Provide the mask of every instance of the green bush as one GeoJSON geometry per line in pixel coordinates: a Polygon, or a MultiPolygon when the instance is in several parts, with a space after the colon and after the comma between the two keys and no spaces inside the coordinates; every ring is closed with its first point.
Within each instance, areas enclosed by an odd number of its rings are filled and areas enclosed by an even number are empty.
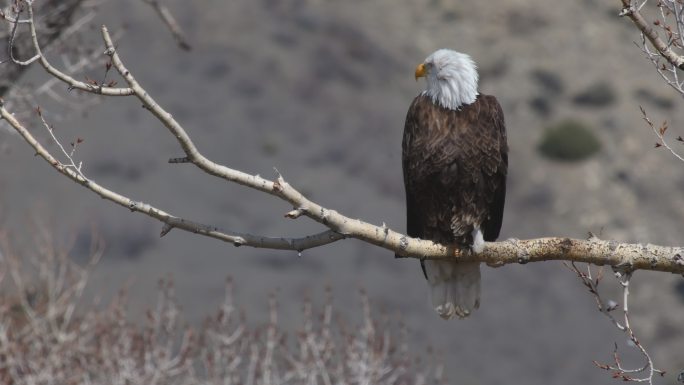
{"type": "Polygon", "coordinates": [[[574,120],[565,120],[547,128],[538,146],[538,150],[543,156],[552,160],[569,162],[580,161],[590,157],[599,151],[601,147],[599,139],[588,126],[581,122],[574,120]]]}

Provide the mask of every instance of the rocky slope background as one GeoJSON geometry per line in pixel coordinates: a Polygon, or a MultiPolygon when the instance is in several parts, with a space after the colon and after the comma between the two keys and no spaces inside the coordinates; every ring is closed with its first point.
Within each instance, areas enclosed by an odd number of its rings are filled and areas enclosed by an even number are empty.
{"type": "MultiPolygon", "coordinates": [[[[273,175],[275,166],[287,180],[317,202],[350,216],[404,230],[404,208],[399,146],[406,108],[424,85],[413,80],[413,67],[436,48],[448,47],[471,54],[480,66],[481,92],[496,95],[505,111],[511,152],[507,203],[501,239],[552,236],[585,237],[589,231],[617,241],[681,245],[683,164],[661,149],[654,149],[655,137],[641,119],[640,104],[656,122],[668,119],[676,137],[684,125],[679,101],[632,42],[639,38],[629,21],[618,18],[619,2],[515,0],[503,3],[436,0],[403,1],[241,0],[227,2],[202,0],[193,2],[168,1],[194,47],[190,53],[179,50],[152,11],[134,1],[105,3],[97,18],[114,29],[125,24],[126,32],[119,42],[119,53],[144,87],[184,125],[202,152],[213,160],[254,174],[273,175]],[[582,159],[561,162],[555,145],[578,138],[577,125],[590,133],[579,144],[582,159]],[[561,122],[573,127],[560,140],[550,135],[561,122]]],[[[109,247],[93,278],[90,291],[106,297],[125,284],[133,294],[131,305],[140,312],[152,303],[157,278],[172,275],[180,301],[189,320],[197,322],[221,301],[225,276],[234,277],[238,299],[253,321],[268,317],[267,293],[278,291],[283,322],[294,326],[301,321],[301,298],[308,293],[321,302],[325,285],[332,287],[338,312],[352,315],[359,312],[358,288],[365,288],[375,309],[406,323],[416,356],[430,346],[441,353],[451,383],[599,384],[609,382],[608,374],[594,367],[592,360],[611,361],[614,340],[628,353],[625,339],[595,308],[594,301],[572,274],[555,262],[492,269],[483,267],[482,308],[466,321],[443,322],[428,306],[426,286],[416,260],[395,260],[390,253],[351,239],[298,255],[294,253],[239,248],[178,231],[159,239],[160,224],[103,201],[53,172],[14,135],[0,130],[0,186],[3,226],[21,234],[27,216],[36,211],[50,218],[59,232],[79,234],[74,255],[86,254],[91,224],[96,223],[109,247]]],[[[166,164],[167,159],[182,154],[163,127],[132,99],[109,100],[55,123],[62,138],[84,137],[77,154],[87,175],[104,185],[177,214],[233,230],[274,235],[300,235],[320,228],[315,224],[281,218],[289,208],[271,198],[210,178],[191,166],[166,164]]],[[[683,278],[639,271],[632,282],[633,324],[658,365],[670,374],[662,383],[675,383],[676,373],[684,368],[683,278]]],[[[29,87],[46,79],[35,70],[21,81],[29,87]]],[[[604,285],[614,299],[620,294],[610,277],[604,285]]],[[[36,119],[29,121],[34,130],[41,129],[36,119]]]]}

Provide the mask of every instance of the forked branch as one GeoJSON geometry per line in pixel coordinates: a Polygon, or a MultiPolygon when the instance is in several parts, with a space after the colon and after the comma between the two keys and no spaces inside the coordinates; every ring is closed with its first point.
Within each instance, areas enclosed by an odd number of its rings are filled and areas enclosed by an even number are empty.
{"type": "Polygon", "coordinates": [[[644,366],[629,369],[624,366],[621,360],[616,342],[613,354],[614,364],[606,364],[594,361],[595,366],[611,372],[613,378],[628,382],[646,382],[650,385],[654,384],[652,379],[657,376],[664,376],[665,372],[655,368],[652,358],[635,333],[630,323],[629,302],[629,288],[632,272],[628,270],[614,269],[615,276],[619,281],[623,291],[622,305],[611,300],[605,301],[600,294],[599,285],[603,278],[603,268],[599,269],[595,277],[590,266],[587,266],[586,272],[579,269],[574,262],[564,265],[576,274],[594,297],[599,311],[608,317],[615,327],[626,335],[632,345],[637,348],[645,362],[644,366]],[[623,322],[619,321],[612,313],[622,306],[623,322]]]}
{"type": "MultiPolygon", "coordinates": [[[[664,58],[671,64],[680,70],[684,70],[684,56],[677,54],[672,48],[672,42],[674,35],[670,36],[669,42],[665,42],[658,34],[655,28],[643,16],[640,11],[643,6],[647,1],[643,1],[640,6],[635,0],[622,0],[623,8],[619,15],[628,17],[648,40],[659,53],[664,58]]],[[[681,42],[681,35],[678,37],[681,42]]],[[[678,3],[676,0],[672,3],[678,3]]],[[[659,23],[655,25],[661,25],[659,23]]]]}
{"type": "Polygon", "coordinates": [[[4,106],[0,105],[0,117],[9,123],[35,151],[57,171],[100,196],[133,211],[145,214],[163,223],[162,236],[176,228],[229,242],[235,245],[299,251],[320,246],[348,238],[355,238],[384,248],[402,256],[435,259],[457,258],[464,261],[480,261],[494,267],[512,263],[524,263],[551,260],[564,260],[602,265],[620,266],[629,270],[644,269],[684,274],[684,248],[622,243],[591,238],[587,240],[563,238],[545,238],[487,243],[483,252],[479,254],[451,246],[409,237],[384,225],[380,226],[347,217],[336,211],[322,206],[308,199],[291,185],[279,174],[272,180],[253,175],[218,164],[208,159],[199,151],[186,131],[139,83],[121,60],[106,27],[102,26],[102,35],[106,46],[105,53],[111,60],[111,65],[127,83],[128,87],[120,88],[82,84],[67,76],[51,65],[41,52],[33,25],[33,14],[29,3],[29,21],[36,50],[45,69],[63,82],[90,93],[110,95],[133,95],[161,122],[178,142],[186,156],[170,159],[170,163],[191,163],[210,175],[272,195],[288,203],[293,208],[286,210],[285,216],[293,219],[305,216],[323,225],[326,229],[319,233],[297,238],[273,237],[224,231],[214,226],[176,216],[150,204],[132,199],[100,185],[84,175],[80,163],[74,160],[72,151],[64,162],[47,150],[4,106]]]}

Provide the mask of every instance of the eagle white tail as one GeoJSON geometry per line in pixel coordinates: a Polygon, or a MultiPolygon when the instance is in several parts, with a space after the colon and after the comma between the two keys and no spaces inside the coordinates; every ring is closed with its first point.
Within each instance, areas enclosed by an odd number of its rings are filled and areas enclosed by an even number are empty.
{"type": "Polygon", "coordinates": [[[480,283],[481,279],[479,262],[459,262],[424,260],[426,274],[430,287],[430,293],[432,304],[436,312],[444,319],[450,319],[457,315],[460,319],[466,317],[475,309],[479,308],[480,298],[480,283]]]}

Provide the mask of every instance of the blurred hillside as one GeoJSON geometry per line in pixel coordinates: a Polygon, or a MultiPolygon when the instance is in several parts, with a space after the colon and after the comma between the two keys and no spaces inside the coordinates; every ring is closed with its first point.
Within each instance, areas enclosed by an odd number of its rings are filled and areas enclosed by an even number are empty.
{"type": "MultiPolygon", "coordinates": [[[[496,95],[505,111],[511,155],[507,203],[501,239],[559,235],[582,238],[589,232],[620,241],[680,245],[684,202],[678,193],[684,185],[684,166],[663,150],[652,148],[656,139],[642,120],[638,107],[642,104],[654,121],[669,120],[673,131],[684,125],[678,101],[633,43],[639,37],[629,21],[618,18],[619,2],[516,0],[505,2],[410,0],[292,0],[168,1],[195,48],[188,53],[179,50],[150,8],[135,1],[107,3],[98,18],[114,30],[125,24],[128,29],[117,45],[123,60],[147,90],[182,123],[206,156],[222,164],[263,176],[274,175],[273,166],[310,198],[346,215],[404,230],[404,210],[400,144],[406,108],[424,85],[413,80],[413,67],[437,48],[447,47],[471,54],[480,67],[482,93],[496,95]],[[548,128],[568,119],[581,122],[600,140],[600,150],[584,161],[556,162],[543,157],[537,149],[548,128]]],[[[596,384],[611,381],[591,360],[610,361],[614,342],[625,341],[596,310],[594,302],[575,277],[557,262],[483,269],[483,307],[466,321],[444,322],[428,306],[426,286],[416,260],[395,260],[390,253],[351,239],[304,253],[300,259],[295,253],[239,248],[176,231],[159,240],[160,224],[103,201],[48,169],[16,136],[0,130],[0,191],[4,226],[21,232],[25,217],[36,210],[49,216],[60,232],[80,234],[76,253],[86,253],[91,223],[98,225],[109,247],[91,285],[92,292],[109,296],[123,284],[131,286],[133,307],[141,310],[151,303],[157,278],[172,274],[183,309],[197,321],[221,301],[225,276],[234,276],[238,298],[252,320],[266,319],[268,292],[279,291],[284,322],[297,325],[302,295],[309,292],[317,299],[325,284],[332,286],[338,310],[358,311],[358,288],[364,286],[376,308],[405,321],[417,356],[429,345],[442,352],[453,384],[497,384],[513,380],[522,384],[596,384]]],[[[189,165],[168,165],[167,159],[182,154],[174,140],[134,99],[112,99],[55,124],[62,138],[84,137],[78,153],[87,175],[106,186],[179,215],[233,230],[273,235],[301,235],[321,228],[303,218],[293,222],[281,216],[291,208],[271,198],[210,178],[189,165]]],[[[633,325],[661,368],[675,374],[684,367],[681,349],[684,338],[681,277],[638,272],[632,286],[633,325]]],[[[46,78],[36,69],[22,83],[39,84],[46,78]]],[[[607,278],[605,287],[615,295],[618,285],[607,278]]]]}

